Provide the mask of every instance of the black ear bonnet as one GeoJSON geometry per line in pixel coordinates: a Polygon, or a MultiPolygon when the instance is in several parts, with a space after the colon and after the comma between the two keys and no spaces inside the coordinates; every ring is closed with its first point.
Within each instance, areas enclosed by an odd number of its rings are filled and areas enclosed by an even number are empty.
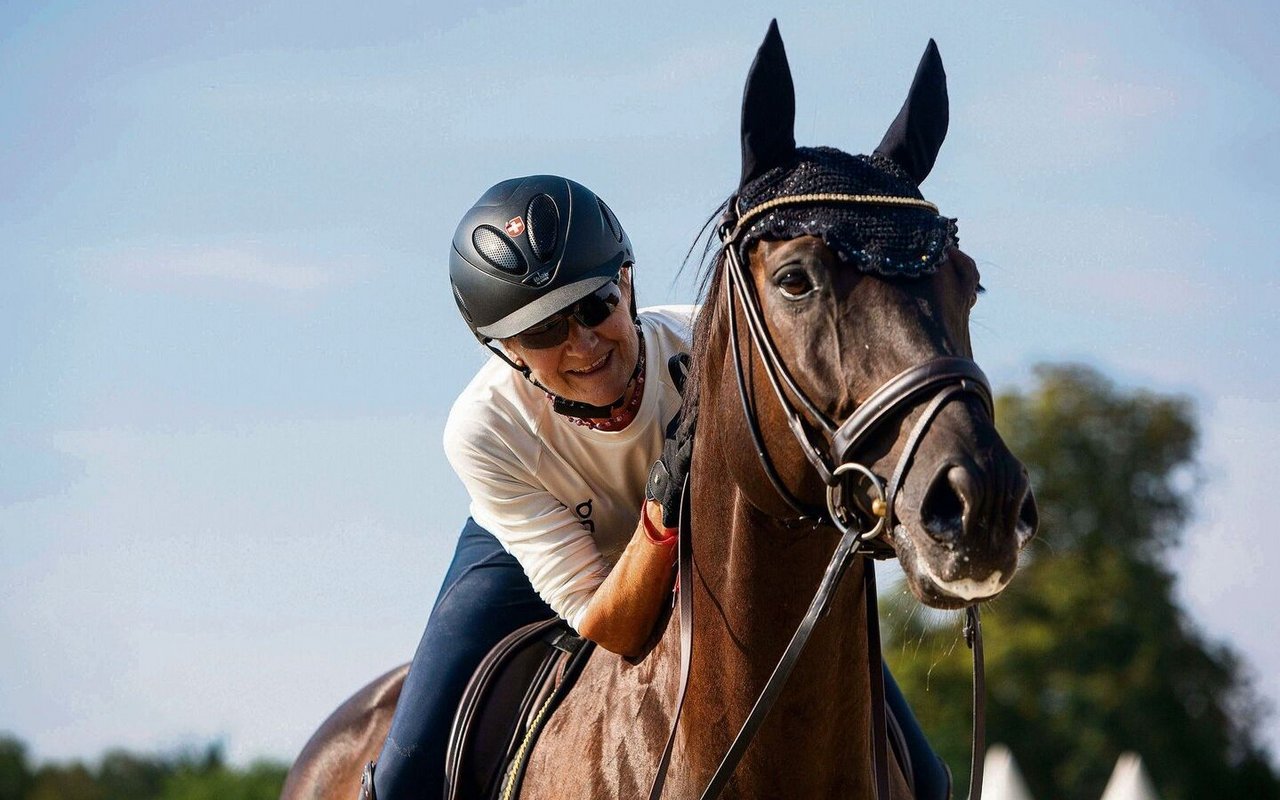
{"type": "MultiPolygon", "coordinates": [[[[924,208],[885,206],[870,204],[812,204],[778,207],[756,218],[742,233],[740,241],[743,248],[760,239],[783,240],[815,234],[845,262],[864,272],[896,277],[916,277],[933,273],[944,259],[947,248],[957,245],[957,221],[924,208]]],[[[882,155],[850,155],[838,149],[826,147],[800,147],[789,165],[772,168],[738,192],[737,203],[740,216],[768,201],[782,196],[825,193],[923,198],[917,185],[893,162],[882,155]]]]}
{"type": "Polygon", "coordinates": [[[794,140],[795,90],[776,21],[772,22],[749,73],[744,93],[742,117],[742,178],[725,220],[732,226],[747,216],[746,227],[737,231],[736,243],[743,253],[750,244],[761,239],[783,240],[805,235],[818,235],[841,259],[864,272],[896,277],[915,277],[933,273],[957,240],[956,220],[941,215],[929,207],[875,202],[874,197],[923,199],[919,187],[932,168],[947,128],[949,115],[945,76],[935,43],[929,41],[906,101],[873,155],[852,155],[831,147],[795,147],[794,140]],[[752,214],[753,210],[779,198],[807,195],[839,195],[841,200],[816,199],[798,204],[785,204],[752,214]]]}

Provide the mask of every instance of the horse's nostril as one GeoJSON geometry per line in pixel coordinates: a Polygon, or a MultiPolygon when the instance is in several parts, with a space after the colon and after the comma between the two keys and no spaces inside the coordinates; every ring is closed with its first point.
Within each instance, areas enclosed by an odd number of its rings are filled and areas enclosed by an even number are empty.
{"type": "Polygon", "coordinates": [[[964,534],[964,517],[966,509],[965,490],[968,476],[965,470],[959,467],[943,468],[934,478],[921,506],[921,519],[923,527],[933,538],[944,542],[955,541],[964,534]]]}
{"type": "Polygon", "coordinates": [[[1039,521],[1037,505],[1032,490],[1028,487],[1019,512],[1016,532],[1020,548],[1025,545],[1037,532],[1039,521]]]}

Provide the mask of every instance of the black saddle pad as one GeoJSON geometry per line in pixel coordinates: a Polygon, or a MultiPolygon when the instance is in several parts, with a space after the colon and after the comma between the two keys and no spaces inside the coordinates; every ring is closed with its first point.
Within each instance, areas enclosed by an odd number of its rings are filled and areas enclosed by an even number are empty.
{"type": "Polygon", "coordinates": [[[562,619],[554,618],[522,627],[498,643],[480,664],[463,695],[452,728],[446,759],[446,799],[451,800],[481,800],[499,797],[511,771],[511,780],[518,781],[524,766],[523,758],[513,764],[518,754],[524,756],[538,732],[534,723],[540,726],[568,690],[594,646],[577,635],[562,619]]]}

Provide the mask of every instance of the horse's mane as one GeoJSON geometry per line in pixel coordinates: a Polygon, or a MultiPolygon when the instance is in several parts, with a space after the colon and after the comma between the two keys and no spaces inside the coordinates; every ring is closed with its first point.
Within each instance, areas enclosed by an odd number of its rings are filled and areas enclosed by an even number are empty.
{"type": "Polygon", "coordinates": [[[716,226],[733,198],[730,197],[720,204],[703,224],[690,245],[680,269],[681,273],[690,263],[698,249],[696,281],[698,286],[697,296],[702,305],[695,319],[690,350],[691,364],[683,401],[681,429],[685,429],[696,420],[697,401],[704,378],[702,365],[706,363],[714,326],[716,300],[719,296],[720,283],[722,279],[725,254],[716,231],[716,226]]]}

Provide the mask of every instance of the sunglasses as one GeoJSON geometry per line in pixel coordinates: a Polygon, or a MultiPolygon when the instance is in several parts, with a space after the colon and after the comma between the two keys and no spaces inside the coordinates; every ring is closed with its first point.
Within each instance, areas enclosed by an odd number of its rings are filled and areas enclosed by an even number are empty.
{"type": "Polygon", "coordinates": [[[576,320],[582,327],[593,328],[603,323],[620,303],[621,291],[616,279],[537,324],[517,334],[513,338],[521,346],[530,349],[547,349],[560,345],[568,338],[570,317],[576,320]]]}

